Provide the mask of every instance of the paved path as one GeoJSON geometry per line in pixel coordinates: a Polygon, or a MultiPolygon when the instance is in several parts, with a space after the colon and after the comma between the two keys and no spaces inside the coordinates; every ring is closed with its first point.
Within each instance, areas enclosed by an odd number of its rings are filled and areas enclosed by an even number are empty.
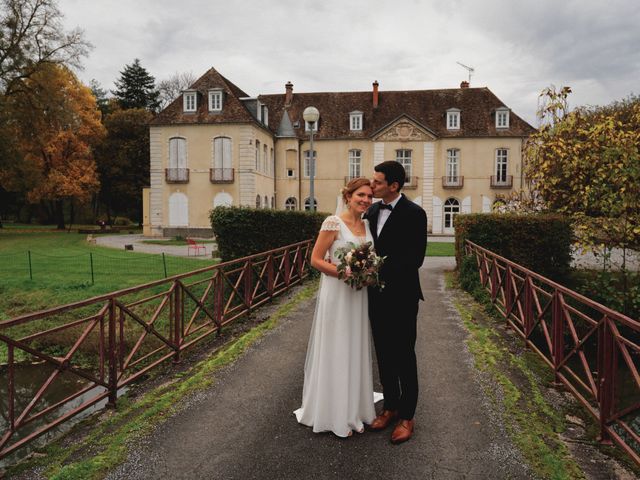
{"type": "MultiPolygon", "coordinates": [[[[95,235],[96,244],[101,246],[123,250],[126,244],[133,245],[134,251],[145,253],[159,254],[163,253],[175,256],[189,256],[190,253],[193,258],[199,258],[209,260],[211,257],[212,248],[215,248],[215,244],[209,243],[203,244],[206,251],[206,255],[202,255],[202,250],[200,250],[200,255],[196,257],[193,254],[193,250],[189,253],[187,245],[177,246],[179,245],[156,245],[148,243],[143,243],[143,240],[149,240],[141,234],[128,234],[124,235],[95,235]]],[[[155,238],[152,240],[164,240],[159,238],[155,238]]]]}
{"type": "Polygon", "coordinates": [[[463,343],[466,335],[457,312],[448,301],[444,286],[443,270],[453,268],[453,258],[429,258],[421,270],[425,300],[420,307],[417,351],[421,386],[421,393],[416,416],[417,426],[414,439],[402,445],[394,446],[389,443],[389,432],[357,434],[348,439],[340,439],[331,434],[313,434],[310,428],[298,425],[292,413],[299,405],[302,391],[304,361],[314,304],[313,299],[301,306],[233,364],[217,374],[214,385],[191,400],[183,411],[167,421],[149,438],[134,448],[125,464],[108,478],[149,479],[165,478],[180,479],[472,479],[532,478],[520,461],[518,453],[506,438],[497,414],[492,411],[481,390],[471,356],[463,343]]]}

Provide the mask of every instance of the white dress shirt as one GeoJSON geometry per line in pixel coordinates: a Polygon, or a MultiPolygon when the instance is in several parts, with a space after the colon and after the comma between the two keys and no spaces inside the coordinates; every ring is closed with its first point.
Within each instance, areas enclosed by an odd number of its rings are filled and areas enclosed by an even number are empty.
{"type": "MultiPolygon", "coordinates": [[[[379,212],[377,226],[377,236],[379,237],[384,226],[387,220],[392,212],[392,210],[385,209],[381,209],[379,212]]],[[[398,197],[389,204],[394,210],[398,202],[402,195],[398,195],[398,197]]],[[[381,201],[381,204],[385,204],[384,201],[381,201]]]]}

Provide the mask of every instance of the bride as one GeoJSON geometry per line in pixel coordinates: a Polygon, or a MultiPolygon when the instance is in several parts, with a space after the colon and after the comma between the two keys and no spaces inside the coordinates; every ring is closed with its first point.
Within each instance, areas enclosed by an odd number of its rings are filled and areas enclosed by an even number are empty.
{"type": "Polygon", "coordinates": [[[372,190],[368,179],[358,178],[350,181],[342,191],[342,198],[346,207],[341,214],[327,217],[323,223],[311,256],[311,265],[322,273],[320,287],[305,361],[302,406],[294,412],[299,423],[312,427],[314,432],[329,431],[340,437],[349,437],[354,430],[360,433],[364,432],[364,424],[370,424],[375,417],[372,374],[370,336],[367,300],[367,289],[355,290],[338,278],[335,251],[351,242],[357,244],[374,241],[367,222],[361,218],[372,203],[372,190]]]}

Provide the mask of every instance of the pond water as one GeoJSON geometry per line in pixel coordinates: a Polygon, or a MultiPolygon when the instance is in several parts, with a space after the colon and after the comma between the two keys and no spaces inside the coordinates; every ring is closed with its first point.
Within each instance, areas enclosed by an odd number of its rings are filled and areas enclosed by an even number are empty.
{"type": "MultiPolygon", "coordinates": [[[[54,366],[44,363],[26,365],[18,365],[15,369],[15,419],[19,416],[54,370],[54,366]]],[[[0,460],[0,468],[13,464],[53,439],[68,431],[72,426],[93,413],[104,408],[108,400],[104,399],[32,441],[6,457],[0,460]]],[[[88,381],[72,373],[62,371],[56,379],[32,410],[30,416],[39,412],[87,386],[88,381]]],[[[14,433],[10,441],[11,445],[48,423],[68,412],[78,407],[88,400],[106,391],[104,387],[99,386],[93,388],[69,402],[53,410],[46,415],[26,425],[14,433]]],[[[8,369],[3,365],[0,369],[0,438],[8,430],[8,369]]],[[[119,392],[119,396],[126,392],[124,388],[119,392]]]]}

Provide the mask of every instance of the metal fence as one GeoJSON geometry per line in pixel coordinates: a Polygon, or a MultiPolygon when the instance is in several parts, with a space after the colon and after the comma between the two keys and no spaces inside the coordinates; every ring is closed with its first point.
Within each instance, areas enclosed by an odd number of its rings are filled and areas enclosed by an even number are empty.
{"type": "Polygon", "coordinates": [[[600,424],[600,441],[605,444],[617,444],[640,465],[640,375],[638,367],[640,363],[640,322],[608,308],[471,242],[465,241],[466,254],[475,256],[482,286],[490,293],[492,302],[508,323],[543,360],[554,370],[556,382],[572,393],[600,424]]]}
{"type": "Polygon", "coordinates": [[[0,458],[4,457],[87,409],[104,400],[115,407],[119,391],[168,359],[178,363],[184,350],[214,333],[219,332],[221,328],[300,282],[308,275],[311,241],[305,241],[277,249],[74,303],[0,322],[0,382],[8,392],[1,400],[0,458]],[[34,389],[19,388],[23,383],[21,366],[36,362],[50,370],[39,387],[34,389]],[[52,394],[58,381],[68,383],[72,377],[73,392],[52,394]]]}
{"type": "MultiPolygon", "coordinates": [[[[0,276],[20,280],[33,280],[52,279],[59,280],[63,283],[74,282],[80,282],[94,284],[104,282],[116,274],[120,277],[125,276],[141,277],[142,281],[168,277],[180,273],[190,271],[196,268],[195,259],[162,254],[158,255],[122,254],[118,256],[107,255],[95,252],[63,255],[51,255],[42,251],[26,250],[9,254],[0,254],[0,276]]],[[[205,258],[199,257],[197,261],[215,261],[211,257],[205,258]]]]}

